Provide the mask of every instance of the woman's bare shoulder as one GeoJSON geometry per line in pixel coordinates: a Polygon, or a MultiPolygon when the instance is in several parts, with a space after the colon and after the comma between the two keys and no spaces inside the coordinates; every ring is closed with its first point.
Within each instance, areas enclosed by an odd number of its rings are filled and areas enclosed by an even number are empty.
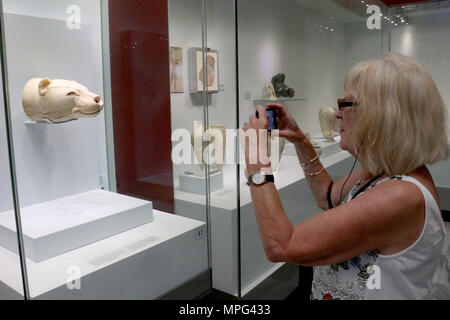
{"type": "Polygon", "coordinates": [[[422,185],[428,189],[434,198],[439,207],[439,199],[438,195],[437,190],[430,172],[429,172],[428,168],[424,165],[407,174],[406,175],[414,178],[419,181],[422,185]]]}

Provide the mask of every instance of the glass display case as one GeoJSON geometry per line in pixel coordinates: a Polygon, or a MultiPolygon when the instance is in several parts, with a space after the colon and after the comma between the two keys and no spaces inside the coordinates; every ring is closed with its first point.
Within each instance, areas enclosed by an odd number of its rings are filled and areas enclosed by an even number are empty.
{"type": "MultiPolygon", "coordinates": [[[[304,132],[308,133],[328,173],[335,179],[348,175],[354,161],[351,155],[339,148],[339,122],[333,117],[337,99],[343,96],[343,81],[348,69],[356,63],[388,51],[400,52],[416,58],[430,70],[448,106],[450,1],[399,5],[396,1],[282,0],[2,0],[1,11],[3,81],[0,120],[0,186],[3,196],[0,200],[0,299],[193,299],[215,290],[226,298],[253,299],[283,299],[293,292],[309,271],[287,263],[272,263],[267,259],[260,240],[252,202],[245,174],[245,163],[238,133],[257,106],[275,102],[286,106],[304,132]]],[[[310,191],[292,144],[282,140],[279,145],[281,152],[275,167],[275,182],[286,213],[293,223],[300,223],[320,212],[310,191]]],[[[449,210],[450,162],[445,161],[430,168],[437,182],[443,210],[449,210]]]]}
{"type": "MultiPolygon", "coordinates": [[[[25,1],[2,1],[3,63],[8,81],[4,86],[8,99],[7,119],[1,119],[2,177],[1,183],[0,246],[2,297],[21,295],[28,299],[157,299],[208,271],[208,234],[205,222],[176,215],[171,156],[171,121],[169,79],[168,1],[104,1],[81,0],[77,1],[25,1]],[[14,147],[14,178],[17,206],[13,211],[6,141],[14,147]],[[20,251],[15,241],[17,227],[14,213],[21,218],[20,251]],[[26,276],[23,282],[19,279],[21,267],[26,276]],[[155,15],[153,19],[146,18],[150,11],[155,15]],[[24,264],[20,265],[20,257],[24,257],[24,264]]],[[[197,292],[188,294],[191,298],[210,288],[208,281],[204,281],[197,292]]],[[[203,47],[200,33],[195,46],[203,47]]],[[[205,212],[204,200],[198,210],[205,212]]]]}
{"type": "MultiPolygon", "coordinates": [[[[21,265],[23,261],[21,256],[13,253],[19,251],[19,243],[18,238],[20,235],[16,229],[9,235],[8,244],[13,252],[6,250],[1,250],[1,256],[0,273],[2,276],[2,281],[0,281],[0,296],[2,300],[16,300],[23,299],[24,295],[23,286],[23,282],[25,278],[21,265]],[[17,287],[16,291],[11,290],[7,283],[3,281],[6,278],[17,287]]],[[[0,171],[2,179],[0,186],[0,191],[2,195],[0,205],[0,212],[2,212],[2,219],[7,219],[16,222],[17,217],[14,211],[16,200],[14,197],[12,173],[14,160],[9,156],[12,145],[10,144],[7,135],[5,116],[5,103],[5,97],[3,89],[0,95],[1,100],[0,104],[2,108],[2,112],[0,112],[0,171]]],[[[1,84],[3,84],[6,74],[2,72],[2,77],[1,84]]]]}
{"type": "MultiPolygon", "coordinates": [[[[383,46],[387,33],[386,28],[368,30],[366,23],[365,5],[357,1],[342,2],[338,1],[247,1],[238,1],[239,51],[239,93],[240,123],[244,122],[253,113],[257,104],[265,105],[275,102],[283,104],[294,117],[301,129],[309,135],[324,166],[334,178],[343,177],[351,167],[353,160],[349,153],[340,150],[338,132],[339,124],[335,123],[334,114],[337,99],[343,95],[343,83],[346,72],[354,63],[378,55],[387,48],[383,46]],[[269,98],[265,84],[272,83],[275,87],[281,72],[284,76],[284,83],[296,91],[292,97],[280,95],[274,100],[269,98]],[[320,123],[321,112],[328,109],[331,123],[325,131],[327,121],[320,123]]],[[[248,297],[284,298],[298,286],[298,270],[297,266],[269,262],[258,238],[258,229],[248,188],[242,180],[240,185],[241,239],[240,243],[241,259],[241,296],[248,297]],[[269,284],[275,288],[271,291],[257,290],[269,284]]],[[[286,213],[293,224],[302,222],[322,211],[316,204],[299,163],[293,144],[286,142],[280,163],[275,173],[276,185],[286,213]]]]}

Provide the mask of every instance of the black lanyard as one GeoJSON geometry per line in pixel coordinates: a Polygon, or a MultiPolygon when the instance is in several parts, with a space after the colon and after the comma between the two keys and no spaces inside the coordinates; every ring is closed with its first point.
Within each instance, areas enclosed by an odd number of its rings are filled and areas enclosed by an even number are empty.
{"type": "Polygon", "coordinates": [[[354,194],[351,198],[351,200],[352,200],[358,196],[360,194],[366,190],[371,184],[382,176],[382,174],[379,174],[373,178],[368,182],[354,194]]]}

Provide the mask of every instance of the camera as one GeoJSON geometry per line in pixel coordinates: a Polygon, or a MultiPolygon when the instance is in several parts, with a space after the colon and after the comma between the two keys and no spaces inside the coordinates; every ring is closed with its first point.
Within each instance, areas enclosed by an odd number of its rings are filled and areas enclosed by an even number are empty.
{"type": "MultiPolygon", "coordinates": [[[[278,129],[278,123],[277,110],[274,108],[266,108],[266,112],[268,123],[268,128],[269,132],[271,130],[278,129]]],[[[256,117],[259,118],[259,113],[260,112],[256,111],[256,117]]]]}

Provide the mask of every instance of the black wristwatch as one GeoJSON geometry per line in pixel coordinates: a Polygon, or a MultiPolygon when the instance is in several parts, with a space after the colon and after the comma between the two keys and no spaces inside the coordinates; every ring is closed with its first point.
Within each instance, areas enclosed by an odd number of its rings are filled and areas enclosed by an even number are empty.
{"type": "Polygon", "coordinates": [[[260,186],[266,184],[264,183],[272,182],[273,184],[274,180],[274,176],[270,174],[266,174],[263,172],[259,171],[254,173],[248,177],[247,185],[249,186],[253,185],[256,186],[260,186]]]}

